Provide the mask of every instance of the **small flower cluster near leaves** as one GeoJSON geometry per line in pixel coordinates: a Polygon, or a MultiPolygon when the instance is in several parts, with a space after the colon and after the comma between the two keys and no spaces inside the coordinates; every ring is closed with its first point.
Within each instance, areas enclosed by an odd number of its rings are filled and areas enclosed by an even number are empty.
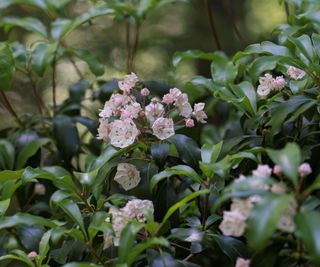
{"type": "Polygon", "coordinates": [[[122,94],[117,93],[112,95],[109,100],[105,103],[103,110],[99,113],[100,119],[100,125],[98,129],[98,138],[111,143],[114,147],[124,148],[134,143],[138,139],[142,139],[147,138],[151,135],[160,140],[167,139],[175,134],[175,128],[179,125],[184,125],[187,127],[194,127],[194,120],[202,123],[206,123],[207,116],[204,110],[205,103],[196,103],[193,109],[190,105],[187,94],[182,92],[177,88],[172,88],[169,93],[164,95],[162,100],[151,96],[150,90],[146,88],[141,89],[139,93],[143,98],[142,103],[137,102],[135,95],[134,97],[135,86],[138,81],[138,77],[133,73],[131,73],[118,83],[120,89],[122,94]],[[175,116],[179,118],[174,121],[175,116]]]}

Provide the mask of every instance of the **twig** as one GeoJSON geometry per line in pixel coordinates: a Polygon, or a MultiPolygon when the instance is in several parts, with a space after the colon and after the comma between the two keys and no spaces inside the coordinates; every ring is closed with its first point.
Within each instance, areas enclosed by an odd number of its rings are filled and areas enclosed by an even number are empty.
{"type": "Polygon", "coordinates": [[[209,0],[205,0],[206,9],[207,9],[208,18],[211,30],[214,39],[218,50],[222,50],[222,47],[217,33],[213,17],[213,12],[209,0]]]}
{"type": "Polygon", "coordinates": [[[290,15],[289,4],[285,1],[284,3],[286,15],[287,17],[287,21],[290,15]]]}
{"type": "Polygon", "coordinates": [[[55,116],[57,104],[56,101],[56,61],[58,46],[57,47],[55,51],[52,63],[52,95],[53,109],[53,113],[55,116]]]}
{"type": "Polygon", "coordinates": [[[4,106],[8,111],[16,120],[18,124],[22,127],[24,127],[24,125],[23,123],[20,119],[10,103],[7,98],[4,92],[0,90],[0,95],[3,102],[4,106]]]}
{"type": "Polygon", "coordinates": [[[135,55],[138,49],[140,33],[141,23],[136,21],[135,28],[134,44],[131,52],[130,69],[133,70],[134,70],[134,61],[135,55]]]}
{"type": "Polygon", "coordinates": [[[126,23],[126,48],[127,52],[126,61],[126,72],[129,73],[131,72],[130,60],[131,58],[131,51],[130,38],[131,34],[130,29],[130,24],[127,18],[126,23]]]}

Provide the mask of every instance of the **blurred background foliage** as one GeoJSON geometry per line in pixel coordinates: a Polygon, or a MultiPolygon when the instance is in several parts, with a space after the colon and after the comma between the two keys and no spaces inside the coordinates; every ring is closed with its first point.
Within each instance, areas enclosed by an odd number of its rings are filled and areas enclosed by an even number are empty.
{"type": "MultiPolygon", "coordinates": [[[[150,12],[141,26],[139,46],[135,58],[135,70],[142,79],[155,80],[178,86],[189,80],[195,75],[210,77],[210,61],[190,61],[179,64],[177,68],[173,68],[172,61],[173,54],[177,51],[183,51],[193,49],[199,49],[207,52],[217,50],[208,21],[206,1],[198,0],[190,0],[177,3],[165,5],[150,12]]],[[[283,5],[279,5],[278,0],[214,0],[208,1],[212,9],[212,13],[222,50],[231,55],[237,51],[245,48],[248,44],[258,42],[262,40],[273,40],[272,31],[275,27],[286,20],[286,13],[283,5]]],[[[88,50],[105,65],[105,74],[98,79],[103,80],[122,77],[125,71],[126,59],[126,48],[125,23],[118,21],[110,16],[103,16],[95,19],[90,23],[85,24],[66,37],[65,43],[69,46],[88,50]]],[[[67,60],[61,60],[57,65],[57,86],[58,102],[62,101],[68,96],[67,89],[71,84],[82,78],[91,80],[95,78],[85,62],[76,59],[75,63],[83,76],[79,76],[73,65],[67,60]]],[[[20,114],[24,112],[37,113],[29,83],[24,75],[17,73],[11,91],[7,93],[10,100],[20,114]]],[[[26,31],[21,28],[15,27],[6,32],[1,27],[0,32],[0,40],[18,41],[30,48],[41,40],[41,36],[26,31]]],[[[19,4],[1,10],[0,17],[10,16],[23,17],[27,15],[37,17],[42,21],[50,23],[53,18],[48,14],[38,9],[23,4],[19,4]]],[[[60,17],[72,18],[88,10],[95,1],[85,0],[74,0],[61,11],[60,17]]],[[[50,103],[51,69],[38,84],[38,89],[46,102],[50,103]]],[[[5,110],[0,108],[1,130],[12,124],[5,110]]]]}

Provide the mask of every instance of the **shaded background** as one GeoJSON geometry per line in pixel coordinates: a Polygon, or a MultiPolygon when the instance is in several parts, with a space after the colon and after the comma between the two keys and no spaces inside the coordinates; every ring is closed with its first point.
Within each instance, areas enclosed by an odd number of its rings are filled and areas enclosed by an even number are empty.
{"type": "MultiPolygon", "coordinates": [[[[203,0],[192,0],[187,3],[168,4],[149,13],[147,18],[142,25],[139,46],[135,60],[135,70],[141,79],[162,81],[177,86],[188,80],[195,75],[210,76],[209,62],[201,61],[191,61],[180,64],[175,70],[172,65],[172,57],[174,52],[192,49],[198,49],[209,52],[217,49],[208,21],[207,11],[203,0]]],[[[249,44],[265,40],[272,40],[272,31],[280,24],[286,21],[286,14],[283,6],[278,5],[278,0],[211,0],[213,15],[222,50],[231,56],[237,51],[243,49],[249,44]]],[[[86,24],[68,36],[66,40],[67,44],[75,47],[87,49],[105,65],[105,74],[98,79],[121,78],[125,72],[126,53],[124,24],[113,20],[109,15],[93,19],[93,24],[86,24]]],[[[7,95],[20,114],[24,112],[36,113],[37,109],[33,103],[33,98],[25,78],[17,73],[12,90],[7,95]]],[[[66,98],[68,86],[80,78],[71,63],[67,61],[59,61],[57,73],[58,88],[58,102],[66,98]]],[[[0,40],[19,41],[29,47],[41,40],[40,36],[15,28],[8,33],[0,30],[0,40]]],[[[34,14],[45,22],[51,20],[44,13],[30,7],[19,5],[2,11],[1,16],[13,15],[24,16],[34,14]]],[[[74,17],[89,9],[92,4],[89,0],[81,1],[75,1],[59,15],[63,17],[74,17]]],[[[45,100],[50,103],[51,95],[50,68],[42,79],[38,83],[38,89],[45,100]]],[[[85,63],[77,60],[76,64],[85,78],[91,80],[95,79],[85,63]]],[[[0,128],[4,128],[10,124],[11,120],[5,110],[0,108],[0,128]]]]}

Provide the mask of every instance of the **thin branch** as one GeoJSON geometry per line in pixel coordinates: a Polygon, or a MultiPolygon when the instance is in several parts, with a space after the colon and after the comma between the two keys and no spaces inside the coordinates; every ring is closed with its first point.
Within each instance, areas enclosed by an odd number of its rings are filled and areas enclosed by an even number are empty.
{"type": "Polygon", "coordinates": [[[135,26],[135,30],[134,43],[131,54],[130,67],[131,70],[134,70],[134,60],[137,50],[138,50],[139,42],[140,35],[141,23],[136,21],[135,26]]]}
{"type": "Polygon", "coordinates": [[[287,18],[287,21],[290,15],[289,5],[285,0],[284,5],[287,18]]]}
{"type": "Polygon", "coordinates": [[[18,124],[22,127],[24,127],[24,125],[10,103],[6,96],[4,92],[0,90],[0,94],[2,101],[4,105],[8,111],[16,120],[18,124]]]}
{"type": "Polygon", "coordinates": [[[126,60],[126,72],[129,73],[131,72],[130,60],[131,58],[131,46],[130,44],[131,32],[129,20],[127,18],[126,23],[126,49],[127,53],[126,60]]]}
{"type": "Polygon", "coordinates": [[[222,50],[222,47],[217,33],[214,21],[212,8],[211,7],[211,2],[210,4],[209,0],[205,0],[205,5],[207,10],[208,18],[212,34],[215,41],[216,46],[218,50],[222,50]]]}
{"type": "Polygon", "coordinates": [[[52,95],[53,109],[53,113],[55,116],[57,106],[56,99],[56,61],[58,46],[55,51],[52,63],[52,95]]]}

